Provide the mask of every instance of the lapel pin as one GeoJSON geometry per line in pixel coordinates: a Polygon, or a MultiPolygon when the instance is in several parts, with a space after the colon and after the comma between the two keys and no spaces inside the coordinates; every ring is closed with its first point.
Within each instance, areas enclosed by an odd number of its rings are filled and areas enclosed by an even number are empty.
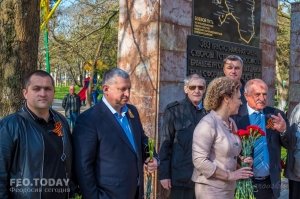
{"type": "Polygon", "coordinates": [[[129,117],[133,119],[134,117],[134,116],[130,109],[128,109],[128,111],[129,117]]]}

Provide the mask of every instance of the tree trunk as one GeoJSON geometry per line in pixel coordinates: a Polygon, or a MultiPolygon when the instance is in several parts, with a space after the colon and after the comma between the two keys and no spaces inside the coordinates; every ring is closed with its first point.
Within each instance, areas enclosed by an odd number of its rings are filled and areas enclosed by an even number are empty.
{"type": "Polygon", "coordinates": [[[0,81],[0,118],[19,109],[23,100],[22,91],[22,83],[24,76],[37,68],[38,43],[39,35],[39,25],[40,21],[39,16],[40,9],[39,5],[40,1],[36,0],[0,0],[0,81]]]}

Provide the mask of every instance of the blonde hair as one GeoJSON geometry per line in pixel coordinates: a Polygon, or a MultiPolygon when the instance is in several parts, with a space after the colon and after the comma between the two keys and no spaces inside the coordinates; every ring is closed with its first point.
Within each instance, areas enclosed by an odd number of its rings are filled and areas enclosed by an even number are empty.
{"type": "Polygon", "coordinates": [[[218,77],[220,78],[216,78],[209,83],[204,101],[204,107],[207,111],[214,110],[218,109],[221,105],[224,98],[225,97],[232,97],[239,89],[239,84],[238,82],[227,77],[218,77]]]}

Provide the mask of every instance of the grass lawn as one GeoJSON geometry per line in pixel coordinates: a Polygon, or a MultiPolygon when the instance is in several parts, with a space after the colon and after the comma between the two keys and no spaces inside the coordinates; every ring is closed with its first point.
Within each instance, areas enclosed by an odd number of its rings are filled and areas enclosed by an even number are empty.
{"type": "Polygon", "coordinates": [[[281,149],[281,159],[282,159],[286,158],[287,152],[285,148],[283,146],[281,149]]]}
{"type": "MultiPolygon", "coordinates": [[[[60,87],[55,87],[55,97],[53,98],[58,99],[63,99],[65,95],[69,93],[69,86],[58,86],[60,87]]],[[[77,86],[75,86],[75,92],[77,93],[79,92],[81,88],[77,86]]]]}
{"type": "MultiPolygon", "coordinates": [[[[60,99],[62,100],[65,96],[65,95],[69,93],[69,86],[57,86],[59,87],[55,87],[55,94],[54,99],[60,99]]],[[[81,87],[75,86],[75,92],[78,93],[81,89],[81,87]]],[[[97,99],[98,99],[98,101],[100,100],[103,94],[101,93],[100,93],[97,99]]]]}

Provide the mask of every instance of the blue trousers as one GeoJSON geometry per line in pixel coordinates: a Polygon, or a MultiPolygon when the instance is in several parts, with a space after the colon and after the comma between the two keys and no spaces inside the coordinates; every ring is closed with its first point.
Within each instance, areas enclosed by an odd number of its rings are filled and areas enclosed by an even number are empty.
{"type": "Polygon", "coordinates": [[[69,122],[70,129],[73,129],[77,118],[79,114],[78,112],[70,112],[69,116],[67,118],[68,124],[69,122]]]}

